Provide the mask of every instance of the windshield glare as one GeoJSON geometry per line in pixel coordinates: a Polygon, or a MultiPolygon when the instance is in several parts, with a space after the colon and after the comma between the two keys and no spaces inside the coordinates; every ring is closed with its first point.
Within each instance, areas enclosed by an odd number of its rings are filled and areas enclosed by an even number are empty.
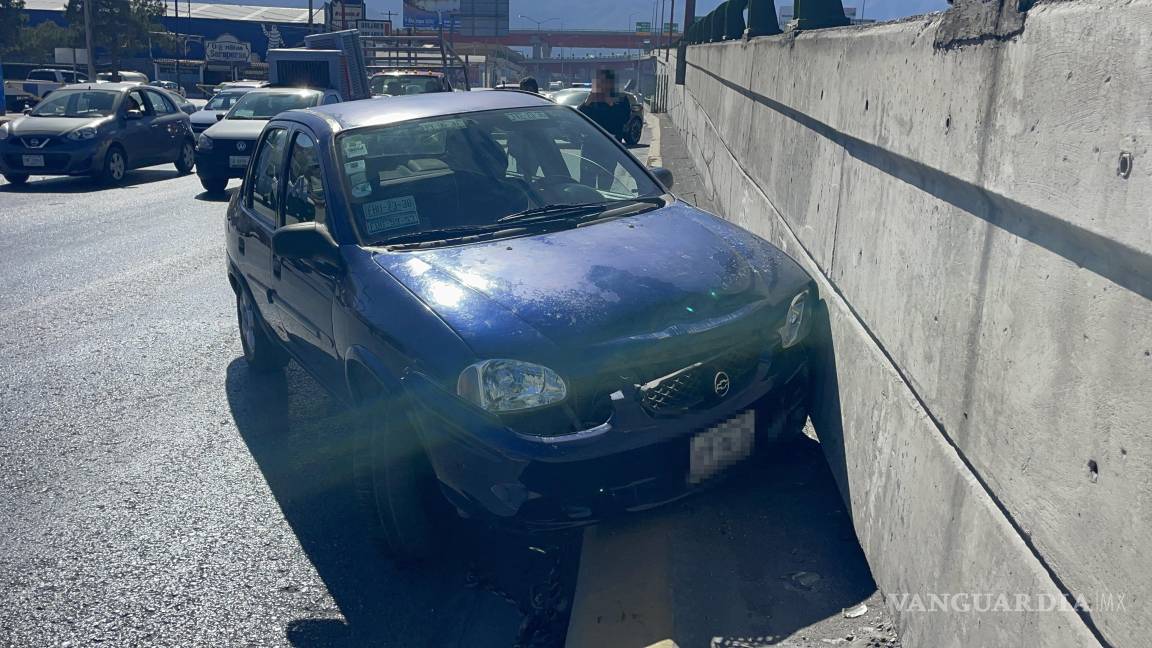
{"type": "Polygon", "coordinates": [[[211,98],[205,105],[204,110],[226,110],[232,107],[245,93],[220,93],[211,98]]]}
{"type": "Polygon", "coordinates": [[[293,92],[277,93],[253,92],[244,95],[236,101],[226,118],[231,119],[244,119],[267,120],[271,119],[281,112],[294,109],[308,108],[316,105],[319,97],[318,93],[307,92],[305,93],[293,92]]]}
{"type": "Polygon", "coordinates": [[[102,90],[59,90],[52,93],[37,105],[32,112],[32,116],[49,117],[96,117],[109,116],[114,112],[119,92],[102,90]]]}
{"type": "Polygon", "coordinates": [[[392,95],[419,94],[439,92],[444,90],[440,78],[426,75],[388,75],[373,77],[370,82],[370,92],[375,95],[392,95]]]}
{"type": "Polygon", "coordinates": [[[590,94],[590,90],[580,89],[575,90],[566,90],[558,92],[553,96],[554,101],[559,104],[569,106],[578,106],[584,103],[590,94]]]}
{"type": "Polygon", "coordinates": [[[540,107],[458,114],[349,131],[336,139],[343,184],[363,243],[379,243],[397,235],[407,235],[427,230],[491,225],[511,214],[553,205],[595,205],[621,200],[661,196],[663,192],[634,159],[572,109],[558,106],[540,107]]]}

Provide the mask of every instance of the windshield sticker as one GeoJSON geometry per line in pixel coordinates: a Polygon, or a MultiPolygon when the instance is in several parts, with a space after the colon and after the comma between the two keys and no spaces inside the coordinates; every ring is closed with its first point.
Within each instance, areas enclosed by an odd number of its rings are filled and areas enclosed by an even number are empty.
{"type": "Polygon", "coordinates": [[[420,219],[418,214],[414,196],[403,196],[363,204],[363,212],[365,223],[365,228],[368,235],[374,235],[385,231],[407,227],[420,224],[420,219]]]}
{"type": "Polygon", "coordinates": [[[367,155],[367,147],[365,143],[362,139],[357,137],[353,138],[343,138],[343,149],[345,156],[349,158],[361,157],[367,155]]]}
{"type": "Polygon", "coordinates": [[[420,129],[424,131],[439,132],[437,131],[452,129],[463,129],[467,127],[466,123],[463,119],[457,118],[449,119],[428,122],[424,122],[419,125],[420,129]]]}
{"type": "Polygon", "coordinates": [[[238,117],[243,118],[248,118],[253,117],[254,113],[255,113],[254,109],[237,109],[232,116],[234,118],[238,117]]]}
{"type": "Polygon", "coordinates": [[[346,174],[350,176],[354,174],[366,172],[366,162],[363,160],[354,160],[345,163],[344,166],[346,174]]]}
{"type": "Polygon", "coordinates": [[[363,198],[371,195],[373,189],[371,183],[365,182],[360,182],[353,185],[351,190],[352,194],[355,198],[363,198]]]}
{"type": "Polygon", "coordinates": [[[517,122],[541,120],[548,120],[550,117],[547,111],[520,111],[504,113],[509,120],[517,122]]]}

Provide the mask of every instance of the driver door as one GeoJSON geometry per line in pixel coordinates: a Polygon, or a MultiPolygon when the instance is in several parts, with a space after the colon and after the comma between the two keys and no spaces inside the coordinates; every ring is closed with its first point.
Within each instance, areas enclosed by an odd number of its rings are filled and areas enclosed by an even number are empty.
{"type": "MultiPolygon", "coordinates": [[[[276,311],[277,333],[293,351],[295,356],[328,386],[337,386],[343,378],[343,367],[333,339],[332,314],[334,297],[338,287],[337,271],[322,263],[308,259],[286,259],[272,254],[272,302],[276,311]]],[[[319,227],[327,227],[327,183],[322,171],[316,139],[310,132],[301,128],[292,135],[285,178],[282,227],[302,223],[314,223],[319,227]]]]}
{"type": "Polygon", "coordinates": [[[153,130],[156,125],[156,115],[142,90],[135,89],[129,91],[123,103],[122,111],[125,116],[125,131],[122,143],[126,151],[129,165],[134,168],[148,165],[155,162],[164,146],[164,142],[158,141],[160,134],[153,130]],[[133,119],[127,116],[133,110],[139,111],[139,118],[133,119]]]}

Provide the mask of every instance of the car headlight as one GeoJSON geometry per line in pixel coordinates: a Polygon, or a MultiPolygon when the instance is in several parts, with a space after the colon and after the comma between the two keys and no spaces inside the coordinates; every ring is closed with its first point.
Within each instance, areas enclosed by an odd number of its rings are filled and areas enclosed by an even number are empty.
{"type": "Polygon", "coordinates": [[[198,138],[197,143],[197,148],[201,150],[211,150],[213,145],[213,140],[205,134],[201,134],[198,138]]]}
{"type": "Polygon", "coordinates": [[[97,129],[93,127],[82,127],[68,133],[66,137],[70,140],[74,141],[89,140],[95,138],[97,135],[97,129]]]}
{"type": "Polygon", "coordinates": [[[474,364],[464,369],[459,376],[457,390],[460,396],[491,412],[507,412],[537,408],[564,400],[567,392],[566,384],[556,372],[548,368],[532,363],[508,359],[491,359],[474,364]]]}
{"type": "Polygon", "coordinates": [[[10,130],[8,122],[0,124],[0,140],[3,140],[9,138],[10,130]]]}
{"type": "Polygon", "coordinates": [[[786,349],[792,347],[802,339],[808,315],[808,305],[809,291],[805,290],[794,297],[788,309],[784,323],[779,330],[782,347],[786,349]]]}

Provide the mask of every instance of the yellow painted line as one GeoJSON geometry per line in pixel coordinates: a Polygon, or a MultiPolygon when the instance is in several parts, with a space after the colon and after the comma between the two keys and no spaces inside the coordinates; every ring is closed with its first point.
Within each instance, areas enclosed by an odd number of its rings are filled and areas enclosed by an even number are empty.
{"type": "Polygon", "coordinates": [[[661,150],[661,128],[659,118],[650,112],[645,112],[645,124],[649,130],[650,138],[647,166],[663,166],[661,150]]]}
{"type": "Polygon", "coordinates": [[[566,648],[643,648],[651,646],[673,648],[673,608],[669,542],[673,520],[670,515],[649,512],[587,528],[584,533],[581,558],[566,644],[566,648]]]}

